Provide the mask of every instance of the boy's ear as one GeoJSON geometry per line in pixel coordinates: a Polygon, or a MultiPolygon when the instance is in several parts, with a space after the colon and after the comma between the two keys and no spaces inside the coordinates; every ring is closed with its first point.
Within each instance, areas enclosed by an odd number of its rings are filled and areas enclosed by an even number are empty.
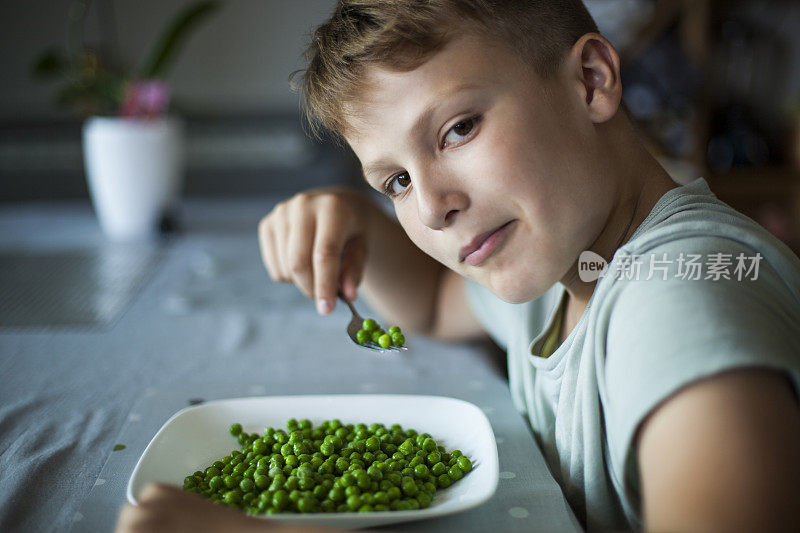
{"type": "Polygon", "coordinates": [[[620,76],[620,60],[616,51],[607,39],[596,33],[589,33],[582,36],[573,46],[569,53],[570,77],[578,82],[577,87],[584,101],[591,120],[595,123],[601,123],[611,119],[616,113],[620,105],[622,93],[622,86],[620,76]]]}

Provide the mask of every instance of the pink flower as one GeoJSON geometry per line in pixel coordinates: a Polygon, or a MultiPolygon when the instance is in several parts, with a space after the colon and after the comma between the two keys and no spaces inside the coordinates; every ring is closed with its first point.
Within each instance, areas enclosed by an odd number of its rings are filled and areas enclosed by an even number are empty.
{"type": "Polygon", "coordinates": [[[132,80],[127,84],[123,100],[120,111],[120,115],[124,117],[147,118],[152,118],[163,116],[166,112],[169,104],[170,94],[170,87],[166,82],[159,80],[132,80]]]}

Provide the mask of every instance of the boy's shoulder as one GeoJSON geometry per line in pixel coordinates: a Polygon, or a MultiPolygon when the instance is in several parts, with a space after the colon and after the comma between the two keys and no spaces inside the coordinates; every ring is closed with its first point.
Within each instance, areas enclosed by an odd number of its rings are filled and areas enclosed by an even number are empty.
{"type": "Polygon", "coordinates": [[[759,272],[781,278],[800,303],[800,260],[787,246],[754,221],[716,198],[702,178],[687,185],[671,190],[660,199],[628,242],[616,251],[609,267],[609,272],[618,281],[665,280],[684,281],[715,281],[733,279],[741,281],[747,277],[757,280],[759,272]],[[642,277],[641,269],[647,270],[642,277]]]}

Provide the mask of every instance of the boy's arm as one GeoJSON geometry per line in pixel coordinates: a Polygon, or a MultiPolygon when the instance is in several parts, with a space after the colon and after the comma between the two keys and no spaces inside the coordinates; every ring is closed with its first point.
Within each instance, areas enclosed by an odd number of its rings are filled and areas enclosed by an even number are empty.
{"type": "Polygon", "coordinates": [[[641,425],[637,437],[637,444],[645,526],[651,531],[800,531],[800,514],[796,511],[800,498],[800,409],[794,392],[784,375],[765,369],[744,369],[721,374],[686,387],[662,403],[641,425]]]}

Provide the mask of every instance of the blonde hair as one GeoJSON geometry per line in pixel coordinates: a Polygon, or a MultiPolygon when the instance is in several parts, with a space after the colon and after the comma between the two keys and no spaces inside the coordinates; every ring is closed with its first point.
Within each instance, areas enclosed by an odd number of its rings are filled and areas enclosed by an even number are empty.
{"type": "Polygon", "coordinates": [[[357,100],[363,85],[363,73],[368,66],[376,66],[405,73],[416,68],[463,30],[477,31],[487,37],[503,43],[518,54],[541,77],[546,78],[555,73],[566,51],[584,34],[597,31],[597,26],[581,0],[339,0],[331,18],[315,30],[304,54],[307,67],[291,74],[290,81],[301,93],[306,119],[313,135],[320,137],[322,130],[328,130],[340,141],[348,128],[345,111],[346,104],[357,100]],[[300,83],[293,83],[296,75],[300,75],[300,83]]]}

